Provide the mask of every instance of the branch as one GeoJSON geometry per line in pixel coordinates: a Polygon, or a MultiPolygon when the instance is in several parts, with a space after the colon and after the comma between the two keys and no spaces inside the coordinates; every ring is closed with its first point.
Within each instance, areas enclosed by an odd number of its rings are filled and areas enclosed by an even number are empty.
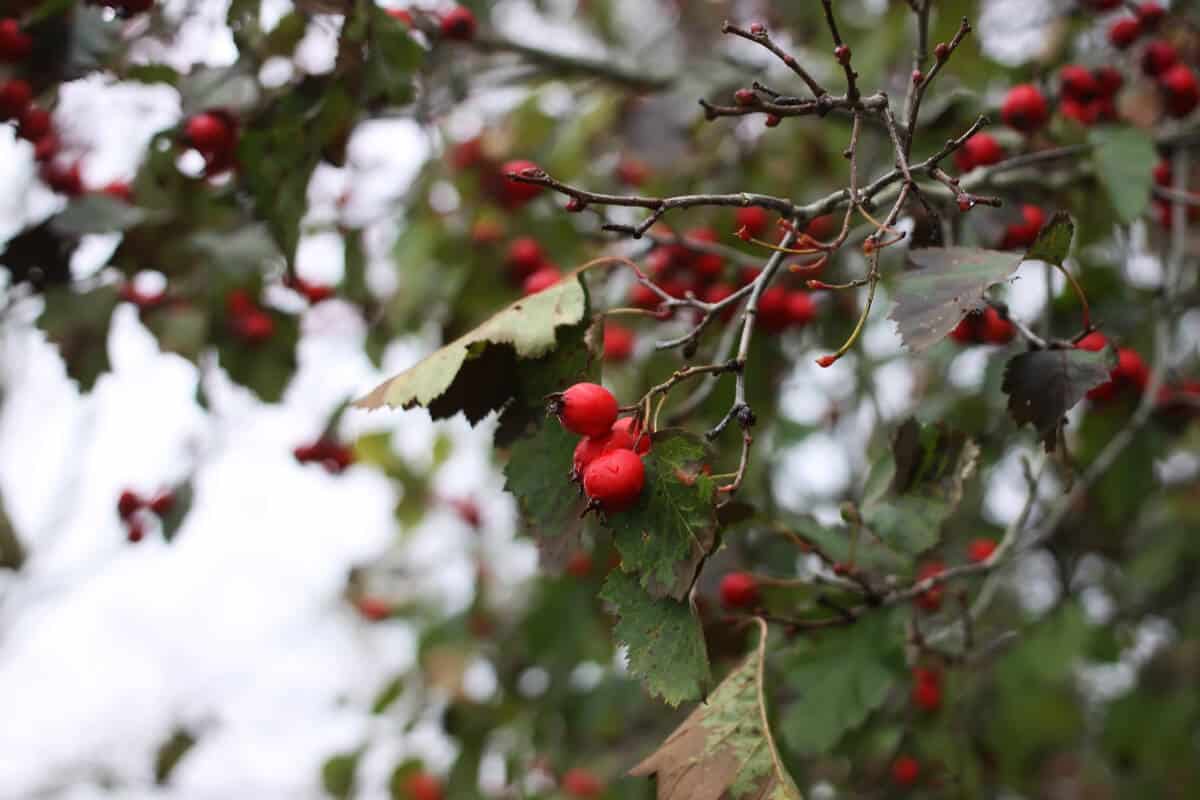
{"type": "Polygon", "coordinates": [[[670,88],[676,80],[673,76],[651,77],[641,70],[628,69],[606,60],[551,51],[528,45],[495,35],[477,34],[470,44],[483,52],[515,54],[536,65],[570,76],[594,77],[641,92],[657,92],[670,88]]]}
{"type": "Polygon", "coordinates": [[[801,66],[793,56],[784,51],[771,40],[765,27],[760,24],[754,26],[748,31],[737,27],[726,21],[721,28],[723,33],[735,35],[753,42],[762,46],[774,54],[804,82],[815,97],[819,98],[829,93],[801,66]]]}

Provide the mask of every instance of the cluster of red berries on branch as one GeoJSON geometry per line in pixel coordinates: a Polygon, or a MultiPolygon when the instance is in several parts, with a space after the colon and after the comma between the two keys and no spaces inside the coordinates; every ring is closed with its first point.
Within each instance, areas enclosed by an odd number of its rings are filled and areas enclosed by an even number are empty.
{"type": "MultiPolygon", "coordinates": [[[[1181,62],[1179,51],[1174,44],[1162,37],[1148,40],[1142,47],[1139,61],[1144,74],[1156,82],[1163,101],[1164,109],[1169,116],[1181,118],[1191,113],[1200,103],[1200,86],[1194,69],[1181,62]]],[[[1167,13],[1162,5],[1152,2],[1145,2],[1131,8],[1132,14],[1113,20],[1108,30],[1108,41],[1114,48],[1124,51],[1134,47],[1145,35],[1159,32],[1167,13]]]]}
{"type": "Polygon", "coordinates": [[[332,474],[339,474],[355,462],[353,450],[347,446],[327,437],[322,437],[313,442],[297,446],[293,451],[294,458],[301,464],[318,463],[332,474]]]}
{"type": "Polygon", "coordinates": [[[209,177],[228,171],[235,166],[238,137],[238,128],[236,120],[229,112],[219,109],[212,109],[190,116],[183,125],[183,142],[198,152],[205,160],[204,176],[209,177]]]}
{"type": "Polygon", "coordinates": [[[640,496],[645,482],[645,468],[641,457],[651,448],[650,435],[642,430],[636,418],[618,418],[618,404],[611,392],[597,384],[584,382],[575,384],[550,398],[549,410],[558,417],[564,428],[583,437],[578,443],[573,456],[571,479],[581,482],[590,507],[606,513],[620,512],[633,506],[640,496]]]}
{"type": "Polygon", "coordinates": [[[542,193],[542,186],[513,180],[511,176],[521,174],[529,170],[538,170],[535,163],[522,159],[502,161],[491,152],[482,136],[457,143],[449,150],[448,160],[456,170],[473,170],[477,172],[483,191],[497,203],[508,211],[515,211],[523,208],[542,193]]]}
{"type": "Polygon", "coordinates": [[[118,513],[126,528],[127,540],[132,543],[140,542],[144,538],[147,528],[146,511],[160,518],[168,514],[174,506],[176,500],[174,492],[167,490],[158,493],[151,498],[146,498],[133,490],[125,489],[119,496],[117,504],[118,513]]]}
{"type": "Polygon", "coordinates": [[[233,289],[227,293],[225,301],[229,327],[234,336],[248,344],[255,345],[263,344],[275,335],[275,320],[246,289],[233,289]]]}
{"type": "Polygon", "coordinates": [[[981,311],[969,313],[950,333],[950,338],[956,342],[963,345],[980,344],[1005,345],[1013,340],[1016,328],[996,307],[988,306],[981,311]]]}
{"type": "Polygon", "coordinates": [[[529,295],[542,291],[557,283],[562,277],[561,270],[549,258],[537,240],[530,236],[522,236],[511,241],[508,248],[505,263],[511,281],[520,285],[524,294],[529,295]]]}
{"type": "MultiPolygon", "coordinates": [[[[1087,398],[1097,403],[1103,404],[1111,401],[1128,391],[1139,394],[1144,392],[1149,382],[1150,370],[1136,349],[1122,347],[1117,349],[1118,363],[1110,372],[1110,380],[1088,391],[1087,398]]],[[[1103,350],[1108,344],[1107,338],[1099,331],[1093,331],[1074,343],[1077,348],[1095,352],[1103,350]]]]}

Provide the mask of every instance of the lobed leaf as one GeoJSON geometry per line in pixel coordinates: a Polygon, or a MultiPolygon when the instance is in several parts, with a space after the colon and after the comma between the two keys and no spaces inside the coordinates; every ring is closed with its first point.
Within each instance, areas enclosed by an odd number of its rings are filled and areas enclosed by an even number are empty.
{"type": "Polygon", "coordinates": [[[1008,410],[1018,426],[1029,422],[1038,432],[1048,453],[1054,450],[1067,411],[1076,405],[1089,390],[1108,381],[1116,362],[1116,351],[1110,346],[1097,352],[1073,348],[1057,348],[1031,351],[1017,355],[1006,364],[1001,390],[1009,395],[1008,410]]]}

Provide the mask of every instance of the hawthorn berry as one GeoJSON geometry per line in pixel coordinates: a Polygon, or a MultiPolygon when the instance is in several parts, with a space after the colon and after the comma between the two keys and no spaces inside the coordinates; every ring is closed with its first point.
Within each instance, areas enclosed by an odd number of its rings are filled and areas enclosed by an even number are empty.
{"type": "Polygon", "coordinates": [[[1149,369],[1145,362],[1137,351],[1130,348],[1119,348],[1117,352],[1119,362],[1111,374],[1114,379],[1136,388],[1139,392],[1145,390],[1149,382],[1149,369]]]}
{"type": "Polygon", "coordinates": [[[456,143],[449,151],[449,159],[452,166],[459,170],[469,169],[479,165],[485,161],[485,157],[482,138],[477,136],[470,139],[456,143]]]}
{"type": "Polygon", "coordinates": [[[976,325],[979,318],[979,314],[971,313],[964,317],[950,332],[949,337],[960,344],[972,344],[978,340],[976,325]]]}
{"type": "Polygon", "coordinates": [[[734,220],[735,228],[745,228],[749,235],[759,239],[768,229],[770,224],[770,215],[765,209],[755,206],[740,207],[735,211],[734,220]]]}
{"type": "Polygon", "coordinates": [[[651,448],[651,436],[643,432],[640,424],[636,417],[624,417],[618,419],[612,426],[611,433],[613,446],[632,450],[639,455],[647,453],[651,448]]]}
{"type": "Polygon", "coordinates": [[[562,276],[558,268],[551,264],[546,264],[525,278],[522,284],[523,294],[527,296],[543,291],[558,283],[562,276]]]}
{"type": "Polygon", "coordinates": [[[528,175],[541,172],[540,168],[532,162],[527,160],[511,160],[502,165],[500,173],[507,178],[503,190],[503,199],[509,207],[517,208],[525,205],[538,196],[544,188],[536,184],[526,183],[516,180],[514,176],[528,175]]]}
{"type": "Polygon", "coordinates": [[[619,325],[611,324],[605,326],[603,343],[604,353],[604,360],[612,362],[622,362],[628,360],[633,352],[635,336],[631,329],[619,325]]]}
{"type": "Polygon", "coordinates": [[[551,409],[558,417],[563,427],[572,432],[584,436],[602,436],[610,431],[617,418],[618,406],[616,399],[607,389],[597,383],[581,382],[573,385],[552,399],[551,409]]]}
{"type": "Polygon", "coordinates": [[[126,203],[131,203],[133,200],[133,192],[132,188],[128,183],[121,181],[113,181],[103,187],[100,191],[103,194],[126,203]]]}
{"type": "Polygon", "coordinates": [[[44,136],[35,142],[34,147],[34,156],[36,161],[40,163],[48,162],[58,154],[60,143],[57,136],[51,133],[44,136]]]}
{"type": "Polygon", "coordinates": [[[268,340],[275,334],[275,324],[273,319],[268,313],[261,309],[255,308],[233,319],[232,327],[236,336],[251,344],[260,344],[268,340]]]}
{"type": "Polygon", "coordinates": [[[759,589],[757,581],[751,573],[738,571],[726,574],[722,579],[719,586],[719,593],[722,604],[727,608],[749,608],[757,604],[759,597],[759,589]]]}
{"type": "Polygon", "coordinates": [[[786,312],[790,323],[799,326],[805,326],[816,317],[816,305],[809,293],[804,291],[795,290],[788,292],[786,304],[786,312]]]}
{"type": "Polygon", "coordinates": [[[814,218],[810,220],[806,228],[806,233],[811,237],[818,240],[824,240],[831,236],[837,228],[838,222],[832,214],[826,214],[814,218]]]}
{"type": "Polygon", "coordinates": [[[967,548],[967,554],[968,560],[974,563],[980,563],[986,561],[996,550],[997,544],[995,540],[987,537],[980,537],[970,541],[967,548]]]}
{"type": "Polygon", "coordinates": [[[169,513],[174,506],[176,499],[175,493],[170,490],[166,490],[156,495],[149,503],[148,507],[153,513],[161,517],[169,513]]]}
{"type": "Polygon", "coordinates": [[[564,572],[573,577],[579,579],[583,579],[589,576],[592,570],[593,565],[591,555],[586,551],[576,551],[569,558],[564,567],[564,572]]]}
{"type": "Polygon", "coordinates": [[[509,245],[505,262],[517,278],[523,279],[536,271],[542,266],[545,259],[545,255],[538,241],[532,237],[524,236],[513,240],[509,245]]]}
{"type": "Polygon", "coordinates": [[[84,190],[80,166],[78,162],[65,165],[53,162],[48,162],[43,164],[39,175],[49,188],[58,193],[73,197],[81,195],[84,190]]]}
{"type": "MultiPolygon", "coordinates": [[[[720,282],[711,284],[702,291],[701,295],[701,299],[705,302],[712,304],[720,303],[732,295],[737,290],[733,286],[727,283],[720,282]]],[[[722,309],[720,313],[720,318],[725,321],[731,319],[737,309],[732,304],[722,309]]]]}
{"type": "Polygon", "coordinates": [[[1182,64],[1176,64],[1160,76],[1160,85],[1165,96],[1167,113],[1174,118],[1182,118],[1191,113],[1200,103],[1200,86],[1195,73],[1189,66],[1182,64]]]}
{"type": "Polygon", "coordinates": [[[1147,76],[1156,77],[1164,73],[1179,62],[1178,50],[1169,42],[1160,39],[1149,42],[1146,46],[1142,58],[1142,69],[1147,76]]]}
{"type": "Polygon", "coordinates": [[[1003,160],[1005,154],[1003,149],[995,137],[987,133],[979,132],[968,138],[955,153],[955,164],[961,172],[967,172],[976,167],[991,165],[1003,160]]]}
{"type": "Polygon", "coordinates": [[[618,180],[630,186],[641,186],[647,181],[650,175],[650,168],[643,160],[631,156],[625,156],[617,164],[614,173],[618,180]]]}
{"type": "Polygon", "coordinates": [[[30,104],[26,106],[24,110],[18,117],[18,136],[30,142],[36,142],[49,134],[53,126],[50,112],[38,106],[30,104]]]}
{"type": "Polygon", "coordinates": [[[32,50],[32,39],[30,35],[22,30],[18,21],[12,18],[0,19],[0,62],[15,63],[21,62],[29,56],[32,50]]]}
{"type": "Polygon", "coordinates": [[[439,24],[440,31],[443,38],[458,41],[469,41],[474,38],[477,26],[476,18],[471,10],[462,6],[455,6],[440,17],[439,24]]]}
{"type": "Polygon", "coordinates": [[[1098,67],[1093,73],[1097,86],[1097,90],[1102,97],[1110,99],[1120,90],[1124,83],[1124,78],[1121,72],[1116,68],[1109,66],[1098,67]]]}
{"type": "Polygon", "coordinates": [[[575,798],[597,798],[604,792],[604,785],[588,770],[576,767],[569,770],[563,775],[561,786],[562,790],[567,796],[575,798]]]}
{"type": "Polygon", "coordinates": [[[764,291],[759,297],[758,314],[759,324],[766,330],[770,332],[780,332],[787,328],[791,321],[789,306],[789,293],[787,289],[777,286],[772,286],[764,291]]]}
{"type": "Polygon", "coordinates": [[[629,301],[631,306],[638,308],[649,309],[655,308],[661,303],[661,299],[657,293],[647,286],[641,283],[636,283],[631,287],[629,301]]]}
{"type": "Polygon", "coordinates": [[[1031,84],[1020,84],[1011,88],[1006,96],[1001,108],[1001,117],[1006,124],[1018,131],[1028,134],[1036,131],[1045,125],[1050,115],[1046,99],[1039,89],[1031,84]]]}
{"type": "Polygon", "coordinates": [[[1061,68],[1059,75],[1062,92],[1073,99],[1085,101],[1096,95],[1099,89],[1098,85],[1091,71],[1084,67],[1077,64],[1070,64],[1061,68]]]}
{"type": "Polygon", "coordinates": [[[129,519],[135,513],[146,505],[145,501],[138,494],[132,490],[126,489],[121,492],[118,499],[117,507],[119,515],[122,519],[129,519]]]}
{"type": "Polygon", "coordinates": [[[1107,339],[1101,331],[1092,331],[1077,341],[1074,346],[1079,349],[1095,352],[1102,350],[1108,343],[1107,339]]]}
{"type": "Polygon", "coordinates": [[[902,787],[911,787],[917,783],[920,773],[920,763],[914,758],[907,755],[900,755],[891,764],[891,775],[893,783],[902,787]]]}
{"type": "Polygon", "coordinates": [[[1135,10],[1136,17],[1145,29],[1150,30],[1154,30],[1161,22],[1166,14],[1166,9],[1160,4],[1153,2],[1145,2],[1137,6],[1135,10]]]}
{"type": "MultiPolygon", "coordinates": [[[[944,584],[938,584],[916,596],[914,601],[919,608],[928,612],[937,612],[941,607],[944,594],[944,584]]],[[[945,568],[941,561],[931,561],[921,565],[916,574],[916,581],[919,582],[942,573],[945,568]]]]}
{"type": "Polygon", "coordinates": [[[1126,17],[1114,21],[1108,30],[1108,42],[1117,49],[1126,49],[1142,34],[1142,25],[1136,17],[1126,17]]]}
{"type": "Polygon", "coordinates": [[[603,512],[619,512],[629,508],[635,504],[642,491],[645,480],[645,469],[641,457],[631,450],[617,449],[603,454],[588,465],[583,474],[583,489],[591,503],[603,512]]]}
{"type": "Polygon", "coordinates": [[[911,692],[912,701],[915,706],[925,712],[935,712],[941,707],[942,699],[941,676],[938,671],[926,669],[916,669],[913,674],[915,679],[911,692]]]}
{"type": "Polygon", "coordinates": [[[11,79],[0,83],[0,120],[14,119],[19,118],[32,101],[33,92],[29,83],[21,79],[11,79]]]}
{"type": "Polygon", "coordinates": [[[230,121],[224,114],[213,111],[205,111],[192,116],[185,123],[184,132],[187,142],[197,150],[206,155],[222,153],[232,148],[234,141],[234,133],[230,121]]]}
{"type": "Polygon", "coordinates": [[[1003,249],[1013,249],[1026,248],[1032,245],[1045,222],[1045,212],[1037,205],[1026,204],[1021,207],[1022,223],[1013,223],[1006,227],[1001,247],[1003,249]]]}
{"type": "Polygon", "coordinates": [[[995,309],[989,305],[984,311],[978,329],[978,335],[985,343],[1000,345],[1009,343],[1015,335],[1015,326],[995,309]]]}

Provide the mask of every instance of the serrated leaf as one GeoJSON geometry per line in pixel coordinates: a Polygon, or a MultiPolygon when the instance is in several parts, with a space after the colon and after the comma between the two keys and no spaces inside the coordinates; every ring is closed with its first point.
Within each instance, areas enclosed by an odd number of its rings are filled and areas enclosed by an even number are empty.
{"type": "Polygon", "coordinates": [[[627,646],[630,672],[643,680],[648,691],[674,707],[685,701],[698,699],[711,678],[702,625],[689,603],[651,597],[639,584],[636,578],[614,570],[605,581],[599,597],[613,605],[620,619],[614,627],[614,638],[627,646]]]}
{"type": "Polygon", "coordinates": [[[684,598],[691,587],[699,564],[712,549],[716,531],[715,484],[709,477],[696,473],[696,464],[707,455],[707,449],[702,440],[682,431],[664,430],[654,435],[650,452],[643,457],[645,468],[645,485],[638,503],[632,508],[609,517],[607,521],[613,532],[614,542],[622,558],[621,570],[637,573],[642,584],[652,595],[684,598]]]}
{"type": "Polygon", "coordinates": [[[60,234],[78,236],[86,234],[96,234],[125,231],[152,219],[160,219],[165,215],[143,209],[102,193],[93,193],[72,199],[65,209],[50,220],[51,228],[60,234]]]}
{"type": "Polygon", "coordinates": [[[921,351],[944,339],[967,314],[982,307],[984,292],[990,287],[1009,279],[1019,266],[1022,258],[1014,253],[964,247],[946,247],[910,251],[909,259],[920,268],[908,271],[896,278],[894,289],[895,303],[888,317],[894,321],[905,344],[914,351],[921,351]]]}
{"type": "Polygon", "coordinates": [[[797,696],[780,715],[780,731],[789,747],[804,755],[815,755],[827,752],[849,731],[861,725],[870,713],[883,704],[893,683],[904,668],[903,636],[892,628],[891,616],[884,613],[872,613],[865,616],[852,626],[831,630],[806,639],[783,654],[783,666],[789,688],[797,696]]]}
{"type": "Polygon", "coordinates": [[[517,440],[511,447],[509,460],[504,469],[506,481],[505,487],[516,499],[524,521],[528,522],[537,538],[556,537],[579,525],[579,515],[586,504],[577,485],[569,480],[573,453],[579,437],[565,430],[556,421],[541,426],[535,434],[517,440]]]}
{"type": "Polygon", "coordinates": [[[507,402],[516,391],[516,366],[520,359],[535,359],[547,354],[555,347],[558,328],[580,324],[587,312],[587,297],[580,278],[570,274],[557,284],[541,292],[518,300],[473,330],[435,352],[411,368],[384,382],[352,405],[359,408],[374,409],[386,406],[397,408],[427,407],[435,418],[445,418],[462,410],[473,423],[507,402]]]}
{"type": "Polygon", "coordinates": [[[266,341],[250,344],[233,334],[227,319],[212,328],[213,343],[217,346],[220,366],[226,370],[234,381],[250,389],[263,401],[272,403],[280,400],[298,365],[296,352],[299,336],[299,323],[296,317],[267,309],[274,323],[274,334],[266,341]]]}
{"type": "Polygon", "coordinates": [[[107,347],[108,333],[112,314],[118,302],[118,293],[114,287],[107,286],[81,293],[68,286],[50,288],[45,293],[45,308],[37,323],[58,348],[70,377],[78,382],[82,392],[90,391],[100,375],[109,370],[110,365],[107,347]]]}
{"type": "Polygon", "coordinates": [[[939,425],[922,426],[910,417],[899,427],[893,439],[891,453],[872,468],[861,513],[864,522],[889,547],[911,556],[918,555],[938,542],[941,526],[961,502],[964,482],[974,473],[980,449],[964,434],[939,425]]]}
{"type": "Polygon", "coordinates": [[[1111,371],[1116,365],[1116,351],[1110,346],[1098,352],[1072,348],[1060,348],[1030,351],[1013,357],[1006,365],[1001,389],[1009,396],[1008,411],[1018,426],[1029,422],[1038,432],[1048,453],[1054,451],[1066,412],[1076,405],[1089,390],[1109,380],[1111,371]]]}
{"type": "Polygon", "coordinates": [[[1075,226],[1069,214],[1058,210],[1042,228],[1024,256],[1024,260],[1038,260],[1048,263],[1061,266],[1069,254],[1075,226]]]}
{"type": "Polygon", "coordinates": [[[1129,224],[1141,215],[1149,203],[1153,170],[1159,159],[1152,138],[1148,133],[1133,127],[1104,127],[1089,131],[1088,139],[1093,146],[1093,163],[1096,174],[1105,190],[1111,204],[1121,221],[1129,224]]]}
{"type": "Polygon", "coordinates": [[[726,797],[735,800],[803,800],[781,759],[768,726],[763,680],[767,627],[760,620],[760,640],[757,648],[721,683],[704,704],[697,707],[657,750],[630,771],[633,776],[656,776],[656,800],[718,800],[726,797]]]}

